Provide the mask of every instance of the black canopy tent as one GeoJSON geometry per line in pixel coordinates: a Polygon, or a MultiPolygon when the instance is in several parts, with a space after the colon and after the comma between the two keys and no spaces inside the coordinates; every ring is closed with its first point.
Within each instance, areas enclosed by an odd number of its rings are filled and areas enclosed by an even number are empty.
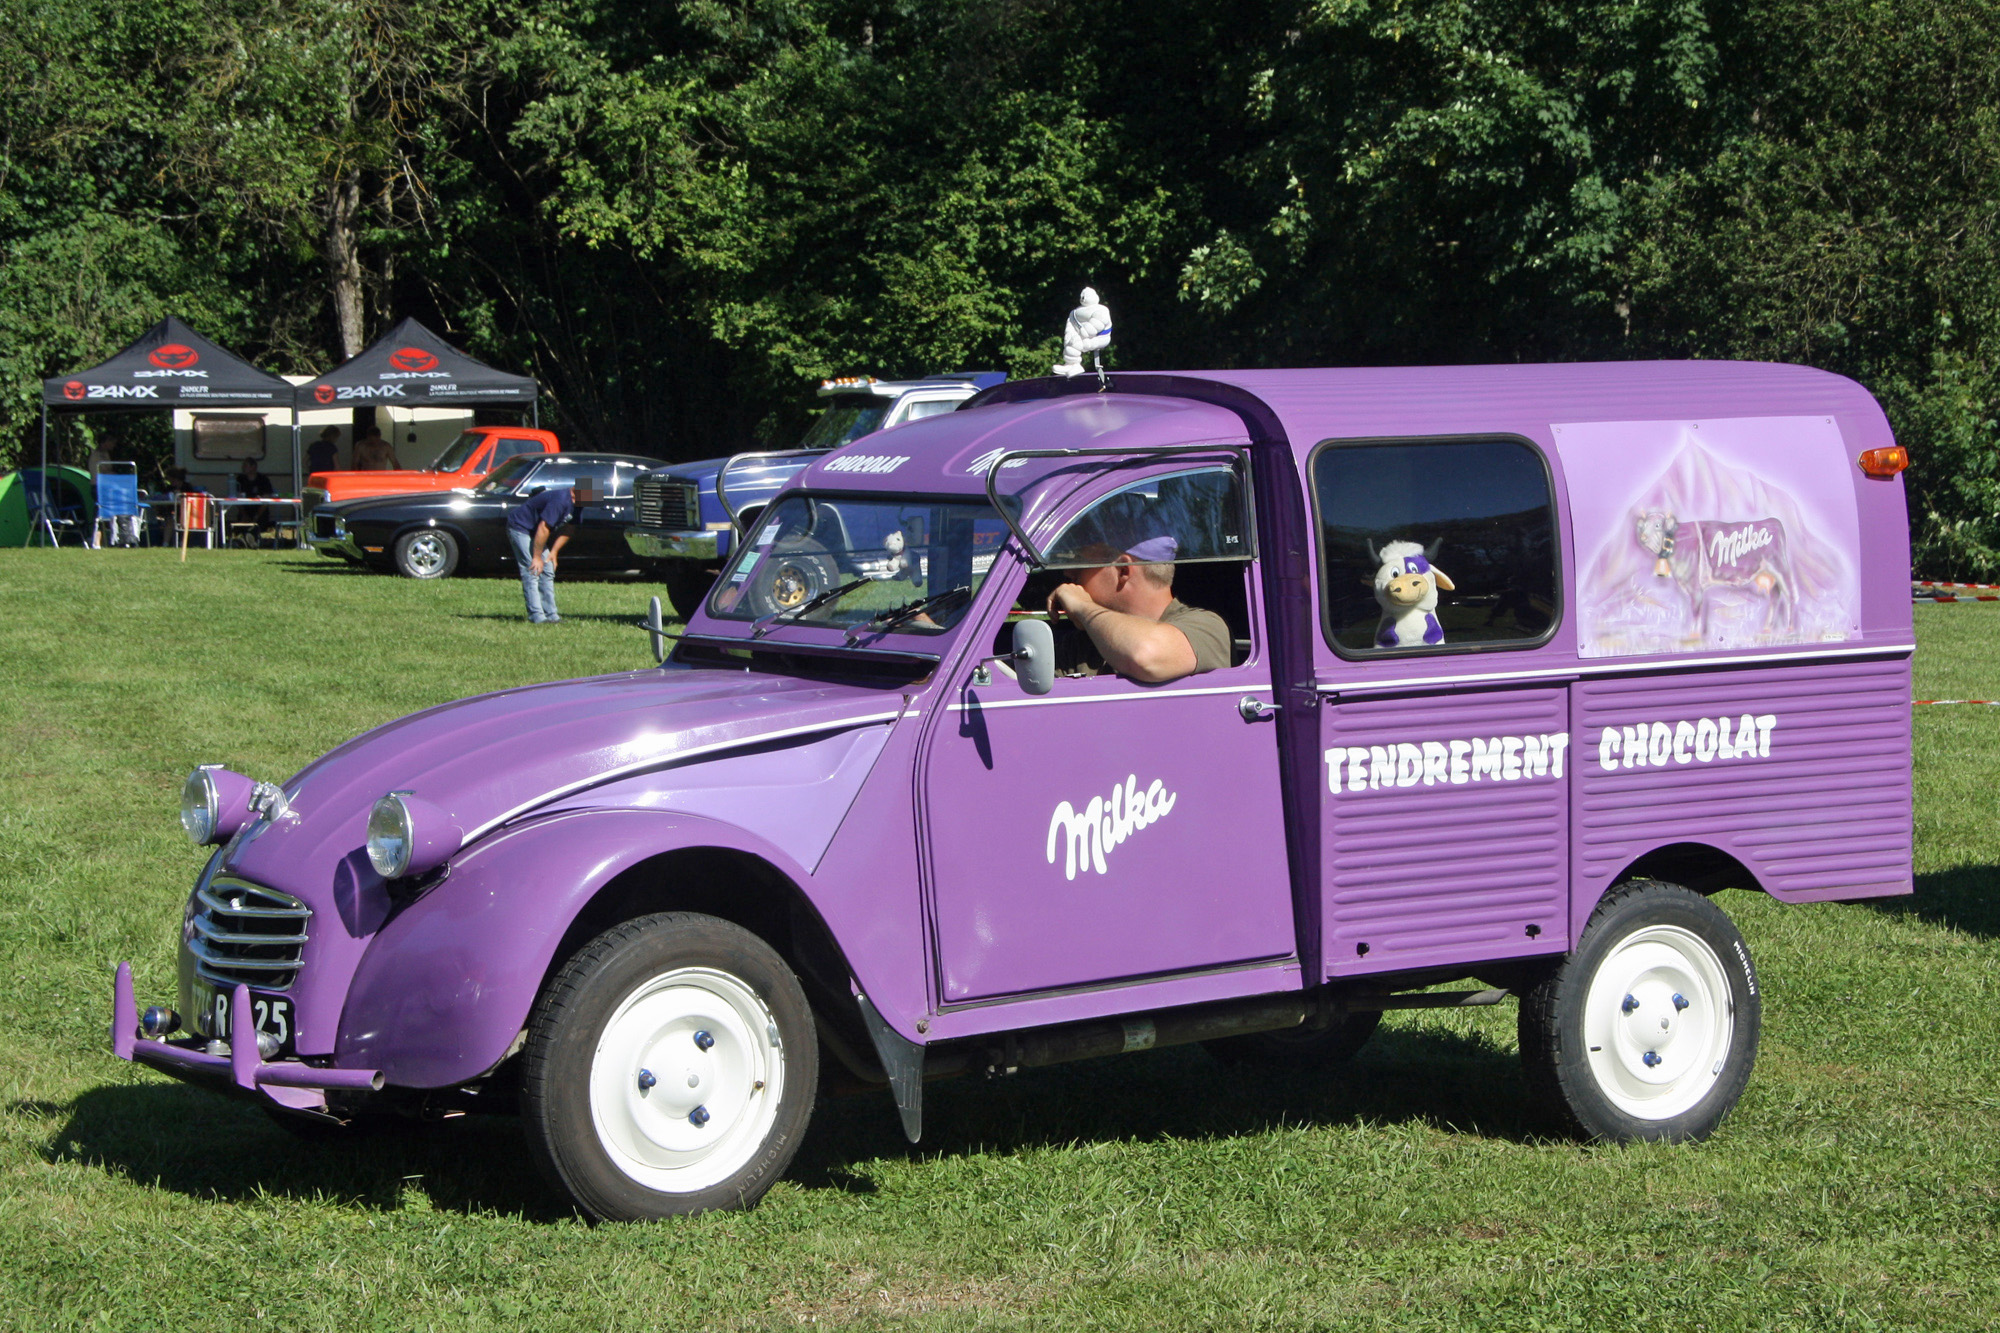
{"type": "MultiPolygon", "coordinates": [[[[450,346],[415,319],[406,317],[346,363],[294,389],[296,409],[322,408],[344,403],[360,406],[384,403],[406,406],[526,405],[538,426],[538,383],[534,379],[497,370],[450,346]]],[[[294,411],[294,452],[297,457],[298,411],[294,411]]]]}
{"type": "MultiPolygon", "coordinates": [[[[261,370],[197,333],[171,315],[146,331],[121,351],[97,366],[44,380],[41,432],[42,504],[46,510],[49,411],[131,411],[210,407],[293,407],[293,387],[284,380],[261,370]]],[[[297,447],[294,451],[294,494],[299,486],[297,447]]]]}

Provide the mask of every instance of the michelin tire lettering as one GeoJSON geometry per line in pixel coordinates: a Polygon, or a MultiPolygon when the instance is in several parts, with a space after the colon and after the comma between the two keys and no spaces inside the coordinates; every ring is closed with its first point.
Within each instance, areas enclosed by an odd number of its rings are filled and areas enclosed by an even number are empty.
{"type": "Polygon", "coordinates": [[[1129,775],[1122,785],[1114,785],[1108,797],[1094,796],[1080,812],[1066,799],[1055,808],[1049,826],[1045,852],[1050,865],[1056,864],[1058,845],[1064,848],[1065,878],[1074,881],[1079,870],[1093,870],[1100,875],[1108,873],[1106,856],[1134,834],[1168,815],[1177,803],[1177,794],[1166,790],[1162,781],[1156,778],[1142,792],[1135,775],[1129,775]]]}

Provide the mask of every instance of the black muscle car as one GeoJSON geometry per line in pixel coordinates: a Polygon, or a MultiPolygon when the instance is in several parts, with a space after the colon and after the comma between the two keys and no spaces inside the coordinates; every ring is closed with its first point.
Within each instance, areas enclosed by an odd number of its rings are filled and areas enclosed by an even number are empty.
{"type": "Polygon", "coordinates": [[[588,476],[601,499],[579,511],[560,559],[564,570],[622,570],[638,564],[624,540],[624,528],[632,522],[633,482],[642,472],[660,465],[657,459],[613,454],[567,453],[517,456],[501,464],[474,489],[361,499],[319,507],[312,513],[310,543],[321,551],[411,578],[430,579],[468,572],[511,573],[514,567],[506,530],[508,513],[533,495],[550,488],[569,488],[588,476]]]}

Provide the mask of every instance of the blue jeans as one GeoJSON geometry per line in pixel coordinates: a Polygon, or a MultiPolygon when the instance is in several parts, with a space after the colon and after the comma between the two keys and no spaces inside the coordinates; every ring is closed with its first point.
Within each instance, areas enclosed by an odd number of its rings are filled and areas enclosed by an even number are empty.
{"type": "Polygon", "coordinates": [[[528,619],[532,623],[559,620],[554,591],[554,562],[545,550],[542,571],[538,574],[531,571],[533,534],[509,527],[508,534],[519,570],[528,619]]]}

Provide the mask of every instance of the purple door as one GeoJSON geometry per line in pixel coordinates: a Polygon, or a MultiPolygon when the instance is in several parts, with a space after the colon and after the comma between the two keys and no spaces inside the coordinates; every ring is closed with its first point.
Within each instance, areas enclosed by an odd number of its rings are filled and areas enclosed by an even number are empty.
{"type": "Polygon", "coordinates": [[[1295,942],[1273,720],[1246,720],[1240,701],[1271,702],[1270,670],[1260,644],[1239,640],[1239,664],[1149,688],[1113,677],[1059,678],[1049,696],[1030,698],[1003,671],[982,688],[965,668],[932,735],[924,770],[924,817],[943,1002],[947,1004],[1251,963],[1293,955],[1295,942]]]}
{"type": "Polygon", "coordinates": [[[1569,750],[1568,687],[1553,686],[1330,701],[1322,709],[1325,944],[1328,975],[1344,975],[1561,951],[1567,947],[1568,794],[1575,757],[1569,750]]]}

